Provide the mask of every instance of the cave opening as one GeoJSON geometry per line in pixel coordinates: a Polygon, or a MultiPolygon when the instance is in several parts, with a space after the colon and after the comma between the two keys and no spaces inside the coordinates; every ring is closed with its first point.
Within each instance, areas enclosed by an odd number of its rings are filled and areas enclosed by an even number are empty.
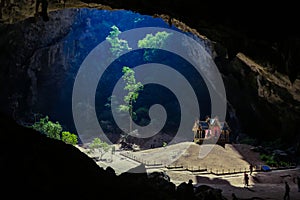
{"type": "MultiPolygon", "coordinates": [[[[29,20],[23,22],[25,34],[24,41],[29,43],[36,38],[40,43],[30,49],[33,53],[28,56],[26,65],[28,74],[27,83],[20,87],[28,86],[29,90],[24,89],[28,99],[18,108],[20,117],[29,122],[33,115],[48,116],[54,121],[58,121],[67,130],[77,133],[72,114],[72,93],[74,89],[74,84],[77,74],[84,62],[94,49],[109,37],[115,37],[103,54],[110,56],[138,44],[118,38],[118,34],[131,30],[152,27],[158,28],[156,33],[163,33],[160,29],[176,31],[186,35],[199,43],[203,48],[207,57],[212,56],[212,50],[208,41],[190,32],[183,31],[175,26],[168,23],[163,18],[144,15],[126,10],[104,10],[88,8],[68,9],[49,12],[50,20],[44,24],[42,20],[35,23],[29,20]],[[32,35],[31,29],[36,29],[36,35],[32,35]]],[[[95,93],[95,99],[91,100],[92,104],[79,102],[80,106],[85,107],[84,113],[87,120],[87,129],[89,129],[88,119],[91,118],[89,107],[96,110],[97,120],[105,134],[112,143],[116,142],[125,131],[117,126],[111,108],[112,92],[117,82],[123,76],[122,67],[127,66],[133,69],[138,66],[154,63],[158,63],[168,66],[179,73],[190,82],[197,97],[197,102],[201,111],[200,116],[195,116],[203,119],[211,113],[210,95],[204,79],[188,60],[174,53],[164,50],[163,45],[175,45],[179,41],[168,39],[168,33],[146,38],[146,33],[140,41],[150,46],[130,51],[123,55],[116,58],[107,68],[99,79],[95,93]]],[[[167,119],[165,124],[156,136],[158,139],[160,134],[169,136],[163,138],[164,142],[170,142],[176,133],[181,122],[182,109],[189,110],[180,106],[175,94],[169,88],[156,84],[147,84],[139,93],[139,97],[133,105],[133,121],[140,126],[148,126],[151,121],[149,114],[151,106],[158,104],[162,106],[166,112],[167,119]]],[[[93,58],[92,63],[103,62],[97,58],[93,58]]],[[[140,144],[150,139],[142,138],[140,144]]],[[[190,132],[194,122],[190,120],[190,132]]],[[[122,104],[123,99],[119,97],[118,103],[122,104]]],[[[135,38],[135,34],[129,37],[135,38]]]]}
{"type": "MultiPolygon", "coordinates": [[[[116,46],[107,46],[107,51],[97,54],[99,57],[91,60],[89,56],[96,52],[98,45],[105,41],[112,31],[124,33],[131,30],[148,27],[163,28],[181,32],[178,28],[167,23],[161,19],[124,10],[116,11],[81,8],[77,9],[62,9],[58,11],[50,12],[50,20],[46,23],[32,18],[9,26],[0,26],[1,46],[5,53],[0,55],[0,61],[3,65],[4,74],[0,74],[1,86],[0,105],[4,106],[3,110],[10,109],[14,117],[21,120],[25,123],[34,121],[34,116],[41,115],[48,115],[52,121],[57,120],[63,125],[64,129],[76,133],[72,97],[74,90],[74,83],[78,74],[88,61],[94,66],[102,67],[100,58],[116,53],[118,57],[109,64],[98,78],[93,97],[85,96],[75,106],[82,107],[79,119],[83,120],[87,132],[94,131],[91,124],[87,123],[95,119],[102,128],[103,132],[96,132],[89,136],[97,136],[103,133],[108,137],[110,142],[116,142],[123,133],[129,131],[120,128],[114,118],[113,105],[119,103],[124,104],[122,95],[114,96],[114,90],[117,85],[125,95],[124,82],[122,85],[123,67],[128,66],[138,74],[141,65],[146,68],[166,66],[179,73],[191,83],[191,87],[195,91],[200,109],[201,119],[210,114],[211,101],[204,77],[199,76],[188,61],[174,53],[161,49],[152,48],[131,50],[121,55],[120,50],[129,50],[133,44],[138,45],[136,37],[130,40],[120,37],[116,46]],[[95,109],[95,116],[89,111],[95,109]],[[10,40],[9,36],[14,36],[14,41],[10,40]],[[9,59],[4,59],[7,54],[9,59]]],[[[285,131],[293,130],[294,134],[299,130],[292,125],[298,119],[291,110],[296,107],[286,110],[278,120],[276,113],[285,109],[283,101],[279,106],[283,107],[278,111],[277,105],[268,107],[264,99],[257,96],[256,84],[257,79],[245,64],[236,59],[235,67],[234,73],[226,68],[222,71],[229,87],[232,110],[236,109],[239,115],[249,127],[244,125],[243,129],[252,135],[258,135],[262,133],[273,138],[285,131]],[[267,131],[269,126],[274,128],[275,132],[267,131]],[[264,116],[254,115],[262,113],[263,110],[264,116]],[[257,104],[256,99],[262,103],[257,104]]],[[[166,122],[156,137],[146,138],[141,137],[134,142],[143,144],[147,147],[156,142],[155,146],[163,147],[174,138],[174,134],[179,128],[183,110],[190,110],[186,107],[182,107],[174,92],[168,88],[154,83],[147,83],[139,93],[137,101],[133,103],[134,123],[142,127],[148,126],[153,118],[151,108],[161,109],[155,105],[161,105],[165,112],[166,122]]],[[[21,135],[12,133],[8,135],[15,137],[25,144],[12,149],[5,143],[1,146],[12,153],[11,159],[15,160],[15,153],[23,152],[24,158],[37,159],[32,166],[26,163],[25,170],[18,170],[17,176],[26,174],[27,170],[33,169],[28,175],[35,175],[36,171],[40,172],[35,165],[41,158],[43,163],[47,162],[52,166],[57,163],[57,167],[53,167],[56,174],[77,174],[76,170],[70,172],[71,169],[77,169],[78,163],[69,162],[68,158],[76,158],[77,154],[69,156],[54,145],[50,146],[38,142],[30,137],[24,137],[26,130],[12,129],[21,135]],[[27,146],[34,156],[30,156],[27,146]],[[61,159],[56,158],[61,155],[66,156],[61,159]],[[67,162],[70,167],[63,167],[67,162]],[[45,149],[50,154],[44,154],[45,149]],[[66,162],[57,162],[62,160],[66,162]]],[[[228,170],[237,170],[237,165],[225,156],[212,152],[212,155],[217,155],[226,159],[210,158],[213,166],[217,166],[217,161],[222,162],[221,170],[224,163],[232,164],[228,170]]],[[[90,81],[100,72],[91,70],[82,83],[83,92],[90,90],[90,81]]],[[[190,33],[184,32],[199,42],[204,48],[208,55],[213,55],[209,42],[190,33]]],[[[56,185],[52,183],[65,183],[65,181],[57,181],[57,176],[51,176],[47,167],[46,177],[38,180],[46,180],[46,185],[56,185]]],[[[212,183],[230,185],[236,190],[239,186],[226,180],[217,178],[212,183]]],[[[30,183],[25,183],[26,188],[38,191],[41,181],[30,183]]],[[[128,119],[124,112],[119,112],[115,114],[128,125],[128,119]]],[[[175,150],[170,153],[161,148],[164,155],[168,156],[171,160],[176,158],[175,150]]],[[[280,88],[288,104],[292,98],[284,88],[280,88]]],[[[197,175],[195,182],[201,184],[209,180],[197,175]]],[[[160,77],[160,74],[152,74],[143,72],[146,78],[160,77]]],[[[240,158],[250,163],[251,159],[248,152],[240,158]]],[[[270,146],[280,149],[280,140],[270,146]]],[[[77,182],[72,179],[69,186],[76,187],[77,182]]],[[[170,73],[168,78],[172,80],[178,77],[170,73]]],[[[165,40],[171,43],[177,44],[178,40],[165,40]]],[[[54,140],[49,140],[50,144],[61,143],[54,140]]],[[[227,52],[225,48],[220,47],[224,52],[224,58],[227,52]]],[[[237,119],[234,112],[230,112],[233,118],[237,119]]],[[[184,153],[182,157],[187,157],[192,154],[184,153]]],[[[294,137],[283,137],[298,141],[294,137]]],[[[194,122],[189,120],[188,128],[194,122]]],[[[125,191],[124,186],[123,182],[119,184],[125,191]]],[[[17,169],[8,165],[7,169],[17,169]]],[[[19,181],[21,177],[12,177],[19,181]]],[[[10,175],[6,180],[13,180],[10,175]]],[[[89,184],[86,191],[91,191],[89,184]]],[[[194,150],[196,156],[199,157],[198,152],[194,150]]],[[[91,182],[86,179],[80,182],[91,182]]],[[[273,87],[275,95],[277,87],[273,87]]],[[[82,138],[87,141],[92,138],[82,138]]],[[[15,140],[6,140],[11,141],[20,144],[15,140]]],[[[84,162],[79,159],[79,164],[84,162]]],[[[227,195],[232,195],[224,190],[227,195]]],[[[63,148],[69,148],[65,144],[63,148]]],[[[158,163],[154,159],[154,165],[158,163]]],[[[194,145],[198,147],[203,145],[194,145]]]]}

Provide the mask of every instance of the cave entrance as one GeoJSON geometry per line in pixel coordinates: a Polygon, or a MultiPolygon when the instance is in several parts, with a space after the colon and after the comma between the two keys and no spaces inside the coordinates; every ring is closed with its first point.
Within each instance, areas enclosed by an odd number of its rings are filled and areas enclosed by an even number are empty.
{"type": "MultiPolygon", "coordinates": [[[[210,55],[212,51],[208,40],[200,37],[191,32],[185,32],[170,24],[162,18],[144,15],[124,10],[106,10],[86,8],[69,8],[49,12],[49,21],[45,22],[41,19],[34,22],[30,19],[22,24],[25,34],[22,40],[31,46],[25,47],[24,51],[28,51],[27,74],[30,91],[27,97],[31,103],[22,103],[22,113],[33,113],[43,116],[48,115],[51,120],[60,122],[67,131],[78,133],[77,129],[73,119],[74,115],[73,109],[77,106],[82,108],[82,119],[86,120],[86,131],[93,132],[90,125],[95,117],[90,110],[95,110],[96,120],[100,125],[103,131],[102,133],[96,132],[84,140],[89,141],[98,134],[105,134],[111,143],[118,142],[128,127],[120,128],[116,122],[111,107],[115,103],[124,104],[124,98],[118,95],[116,100],[113,91],[115,86],[124,74],[122,70],[124,66],[134,69],[138,66],[145,65],[151,67],[151,63],[167,66],[179,74],[190,83],[197,98],[197,103],[201,109],[201,116],[196,116],[188,122],[191,141],[193,136],[192,129],[195,118],[203,118],[210,113],[211,104],[208,90],[203,76],[194,68],[192,63],[181,56],[167,50],[166,46],[169,47],[185,43],[171,37],[173,31],[185,35],[200,44],[202,50],[196,59],[202,61],[204,67],[209,67],[208,60],[212,63],[210,55]],[[115,56],[113,61],[105,68],[101,77],[97,77],[98,81],[94,93],[94,97],[78,102],[74,107],[73,96],[74,84],[77,76],[86,60],[100,44],[105,44],[107,48],[98,55],[106,55],[103,61],[97,57],[93,58],[91,62],[96,67],[85,77],[90,77],[97,73],[105,59],[115,56]],[[147,28],[158,29],[152,34],[146,34],[142,35],[143,31],[130,35],[127,39],[122,38],[122,33],[134,30],[142,30],[147,28]],[[138,40],[137,35],[141,36],[138,40]]],[[[166,121],[157,134],[150,137],[141,137],[137,140],[132,134],[131,141],[149,147],[157,147],[170,142],[179,128],[182,118],[182,111],[192,109],[187,107],[182,107],[175,93],[166,86],[153,83],[145,85],[132,105],[132,119],[136,125],[145,126],[151,124],[151,106],[158,104],[165,109],[162,113],[166,113],[166,121]]],[[[83,85],[88,92],[92,79],[87,78],[83,85]]],[[[124,114],[124,121],[129,122],[123,111],[116,114],[121,118],[124,114]]],[[[163,79],[176,80],[174,75],[163,79]]],[[[159,72],[155,74],[151,74],[148,78],[159,76],[159,72]]],[[[200,52],[189,52],[182,52],[188,55],[200,52]]],[[[21,82],[16,79],[15,83],[20,84],[21,82]]],[[[181,26],[188,30],[187,26],[181,26]]],[[[180,85],[178,81],[175,85],[180,85]]],[[[22,84],[21,88],[26,86],[22,84]]]]}

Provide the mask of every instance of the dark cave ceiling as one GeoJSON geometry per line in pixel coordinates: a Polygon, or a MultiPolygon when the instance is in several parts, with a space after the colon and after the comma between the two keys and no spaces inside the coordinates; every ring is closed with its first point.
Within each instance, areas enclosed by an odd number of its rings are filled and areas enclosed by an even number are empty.
{"type": "Polygon", "coordinates": [[[299,36],[299,32],[296,26],[297,24],[297,6],[290,2],[281,2],[263,3],[260,1],[247,1],[239,2],[225,1],[221,2],[213,0],[214,1],[172,0],[166,0],[162,1],[154,0],[89,0],[83,0],[83,2],[90,2],[99,3],[111,6],[113,8],[119,8],[132,10],[146,14],[166,14],[184,21],[193,27],[201,20],[216,24],[225,25],[259,37],[272,38],[280,37],[299,36]]]}
{"type": "Polygon", "coordinates": [[[166,14],[179,20],[185,23],[210,39],[215,41],[225,46],[229,50],[229,55],[232,59],[239,52],[245,53],[264,65],[266,60],[271,65],[277,70],[288,75],[293,82],[299,74],[300,56],[300,33],[298,27],[297,6],[291,2],[281,2],[263,3],[260,1],[245,1],[241,2],[225,1],[221,2],[214,0],[210,1],[206,0],[202,1],[186,0],[163,0],[165,1],[151,0],[83,0],[83,2],[90,3],[98,3],[120,9],[126,9],[150,15],[157,14],[166,14]]]}

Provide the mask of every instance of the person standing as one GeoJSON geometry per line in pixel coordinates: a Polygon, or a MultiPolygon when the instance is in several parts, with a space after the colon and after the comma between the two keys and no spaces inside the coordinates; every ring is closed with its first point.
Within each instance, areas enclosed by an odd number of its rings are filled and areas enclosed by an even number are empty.
{"type": "Polygon", "coordinates": [[[235,194],[236,193],[232,193],[232,200],[238,200],[238,199],[235,194]]]}
{"type": "Polygon", "coordinates": [[[290,193],[289,195],[290,191],[290,188],[288,183],[287,182],[286,180],[285,183],[285,189],[284,200],[290,200],[290,193]]]}
{"type": "Polygon", "coordinates": [[[250,175],[252,175],[253,169],[253,165],[251,163],[249,167],[250,173],[250,175]]]}
{"type": "Polygon", "coordinates": [[[48,6],[48,0],[36,0],[35,13],[36,16],[40,15],[39,14],[39,8],[41,4],[42,10],[41,14],[44,21],[49,21],[49,17],[47,12],[48,6]]]}
{"type": "Polygon", "coordinates": [[[300,192],[300,177],[298,175],[296,179],[297,179],[298,192],[300,192]]]}
{"type": "Polygon", "coordinates": [[[244,174],[244,187],[248,187],[249,185],[249,177],[247,173],[245,171],[244,174]]]}

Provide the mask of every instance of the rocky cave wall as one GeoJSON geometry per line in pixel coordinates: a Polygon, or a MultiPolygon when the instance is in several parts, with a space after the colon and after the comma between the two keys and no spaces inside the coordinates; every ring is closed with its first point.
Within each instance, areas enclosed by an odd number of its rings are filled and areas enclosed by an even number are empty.
{"type": "Polygon", "coordinates": [[[223,75],[229,103],[235,111],[241,126],[241,131],[253,136],[273,140],[279,138],[288,143],[294,143],[299,140],[297,124],[299,120],[299,80],[300,50],[300,32],[296,29],[297,19],[297,11],[295,5],[290,2],[285,3],[281,2],[263,5],[258,1],[249,1],[243,3],[211,1],[186,1],[178,0],[174,1],[126,0],[114,0],[110,1],[102,0],[83,0],[88,3],[95,2],[111,6],[112,8],[127,9],[151,15],[162,14],[169,15],[168,21],[172,22],[178,19],[213,41],[215,50],[217,54],[215,61],[223,75]],[[241,53],[246,56],[237,56],[241,53]]]}
{"type": "MultiPolygon", "coordinates": [[[[202,6],[195,5],[195,1],[146,1],[120,1],[116,0],[108,1],[95,0],[85,3],[100,3],[111,6],[113,8],[133,10],[143,14],[158,15],[164,14],[166,20],[175,23],[177,19],[182,21],[213,41],[216,54],[215,61],[223,75],[229,105],[234,110],[241,126],[239,131],[258,137],[275,139],[279,136],[288,142],[296,143],[299,138],[297,123],[300,119],[299,104],[299,57],[300,49],[298,32],[294,30],[295,14],[292,5],[281,7],[277,5],[272,9],[255,5],[254,1],[245,8],[239,4],[237,8],[230,4],[223,6],[214,2],[203,2],[202,6]],[[288,16],[277,15],[284,9],[291,9],[288,16]],[[255,13],[249,20],[248,13],[255,13]]],[[[1,98],[1,103],[8,112],[14,113],[22,103],[30,105],[35,102],[34,94],[38,85],[36,76],[39,69],[34,65],[30,65],[37,50],[46,54],[48,64],[51,64],[51,57],[59,61],[56,66],[63,66],[64,58],[59,56],[60,52],[59,43],[55,43],[68,32],[72,23],[71,19],[74,11],[64,10],[61,15],[53,13],[51,27],[46,23],[38,24],[25,32],[19,24],[2,24],[0,29],[1,37],[1,71],[1,84],[1,91],[10,96],[1,98]],[[37,40],[37,33],[43,34],[47,40],[37,40]],[[15,88],[15,81],[24,83],[22,88],[15,88]],[[30,40],[23,40],[24,35],[30,40]],[[22,47],[27,46],[26,52],[22,47]]],[[[53,72],[47,64],[38,76],[47,76],[52,73],[52,79],[53,83],[60,78],[53,75],[61,73],[58,71],[53,72]]],[[[20,23],[26,23],[31,22],[27,20],[20,23]]],[[[58,69],[64,71],[63,67],[58,69]]],[[[76,7],[76,3],[71,6],[76,7]]]]}

